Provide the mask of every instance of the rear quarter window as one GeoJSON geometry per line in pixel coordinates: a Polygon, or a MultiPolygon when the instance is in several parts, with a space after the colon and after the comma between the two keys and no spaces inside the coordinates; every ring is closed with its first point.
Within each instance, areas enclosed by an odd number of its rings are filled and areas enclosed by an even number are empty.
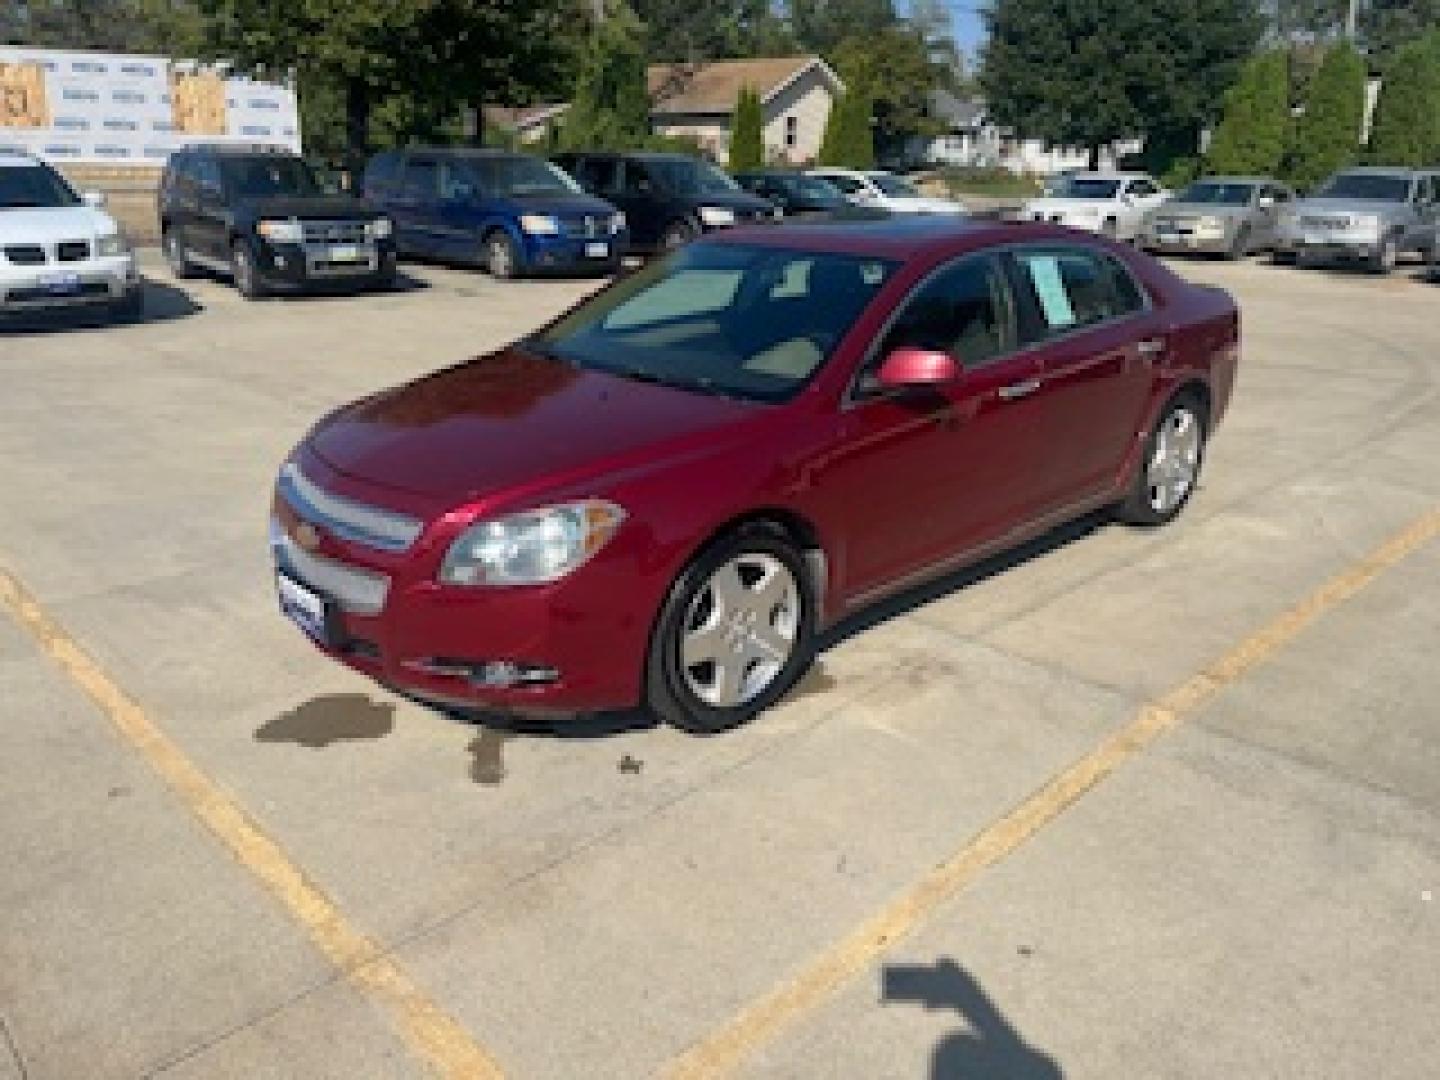
{"type": "Polygon", "coordinates": [[[1037,315],[1042,338],[1108,322],[1140,312],[1148,306],[1148,299],[1130,271],[1115,258],[1102,252],[1077,249],[1047,248],[1021,250],[1014,253],[1023,293],[1037,315]]]}

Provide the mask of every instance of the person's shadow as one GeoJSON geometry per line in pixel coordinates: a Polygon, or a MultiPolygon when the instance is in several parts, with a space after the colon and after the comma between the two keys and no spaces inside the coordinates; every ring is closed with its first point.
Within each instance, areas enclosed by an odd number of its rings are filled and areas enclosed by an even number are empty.
{"type": "Polygon", "coordinates": [[[956,1010],[967,1026],[949,1034],[936,1048],[932,1056],[931,1080],[1063,1080],[1063,1071],[1051,1057],[1026,1043],[971,975],[950,958],[942,958],[933,966],[887,965],[882,973],[882,1003],[916,1003],[927,1009],[956,1010]]]}

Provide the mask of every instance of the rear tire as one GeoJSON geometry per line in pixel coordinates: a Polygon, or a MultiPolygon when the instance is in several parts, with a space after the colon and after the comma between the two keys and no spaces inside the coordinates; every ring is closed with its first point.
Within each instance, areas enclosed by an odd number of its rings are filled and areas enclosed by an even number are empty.
{"type": "Polygon", "coordinates": [[[187,256],[183,231],[178,225],[166,226],[162,236],[162,248],[166,261],[173,276],[179,280],[187,280],[195,278],[199,272],[187,256]]]}
{"type": "Polygon", "coordinates": [[[1185,391],[1176,395],[1166,404],[1146,441],[1144,452],[1129,494],[1116,508],[1116,517],[1130,524],[1145,527],[1156,527],[1172,521],[1186,506],[1196,487],[1203,464],[1209,417],[1200,398],[1194,391],[1185,391]]]}
{"type": "Polygon", "coordinates": [[[647,660],[646,693],[648,707],[664,722],[694,735],[712,735],[746,723],[781,699],[808,669],[814,657],[816,616],[814,589],[802,555],[775,530],[753,525],[722,538],[698,555],[674,583],[657,619],[647,660]]]}

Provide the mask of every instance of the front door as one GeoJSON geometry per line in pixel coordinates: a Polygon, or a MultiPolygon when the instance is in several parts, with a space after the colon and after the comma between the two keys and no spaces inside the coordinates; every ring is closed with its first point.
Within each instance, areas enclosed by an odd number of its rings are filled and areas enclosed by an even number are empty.
{"type": "Polygon", "coordinates": [[[918,285],[872,355],[871,370],[894,348],[912,346],[951,352],[963,366],[964,376],[953,385],[906,392],[884,392],[868,388],[862,374],[845,417],[842,443],[816,479],[835,516],[848,522],[844,574],[846,594],[858,598],[959,559],[963,554],[998,538],[1035,515],[1037,499],[1034,447],[1040,432],[1041,409],[1032,394],[1038,372],[1036,357],[1020,352],[1015,299],[1000,260],[990,255],[973,255],[940,269],[918,285]]]}
{"type": "Polygon", "coordinates": [[[391,205],[400,246],[405,252],[426,255],[438,255],[434,221],[439,194],[438,161],[429,157],[409,157],[405,162],[398,194],[391,205]]]}
{"type": "Polygon", "coordinates": [[[229,236],[224,180],[218,163],[212,156],[201,156],[195,161],[196,193],[195,211],[186,228],[186,243],[193,250],[211,260],[228,263],[230,259],[229,236]]]}

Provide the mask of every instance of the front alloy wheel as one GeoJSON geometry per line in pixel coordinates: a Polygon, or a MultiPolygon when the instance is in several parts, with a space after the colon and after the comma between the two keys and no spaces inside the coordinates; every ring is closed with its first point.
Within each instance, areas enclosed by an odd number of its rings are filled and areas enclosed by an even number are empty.
{"type": "Polygon", "coordinates": [[[242,241],[237,241],[232,248],[232,274],[235,286],[241,295],[248,300],[260,299],[264,294],[264,289],[254,262],[254,258],[247,245],[242,241]]]}
{"type": "Polygon", "coordinates": [[[1370,268],[1372,272],[1383,275],[1392,272],[1398,264],[1399,258],[1399,243],[1397,237],[1390,236],[1385,238],[1370,259],[1370,268]]]}
{"type": "Polygon", "coordinates": [[[1146,447],[1145,456],[1130,494],[1119,508],[1119,516],[1130,523],[1149,526],[1165,524],[1179,514],[1194,491],[1203,461],[1206,432],[1205,413],[1193,395],[1182,395],[1169,404],[1151,434],[1146,447]]]}
{"type": "Polygon", "coordinates": [[[509,280],[516,276],[518,268],[518,259],[514,245],[508,236],[501,232],[495,232],[487,239],[485,247],[485,262],[488,273],[498,280],[509,280]]]}
{"type": "Polygon", "coordinates": [[[799,555],[781,538],[767,529],[750,529],[713,545],[677,581],[658,621],[651,652],[648,682],[649,704],[661,718],[675,726],[696,734],[712,734],[743,723],[779,700],[807,668],[813,651],[814,612],[807,571],[799,555]]]}
{"type": "Polygon", "coordinates": [[[162,240],[163,252],[170,271],[176,279],[185,280],[193,278],[197,272],[187,256],[182,230],[177,226],[171,226],[165,230],[162,240]]]}

